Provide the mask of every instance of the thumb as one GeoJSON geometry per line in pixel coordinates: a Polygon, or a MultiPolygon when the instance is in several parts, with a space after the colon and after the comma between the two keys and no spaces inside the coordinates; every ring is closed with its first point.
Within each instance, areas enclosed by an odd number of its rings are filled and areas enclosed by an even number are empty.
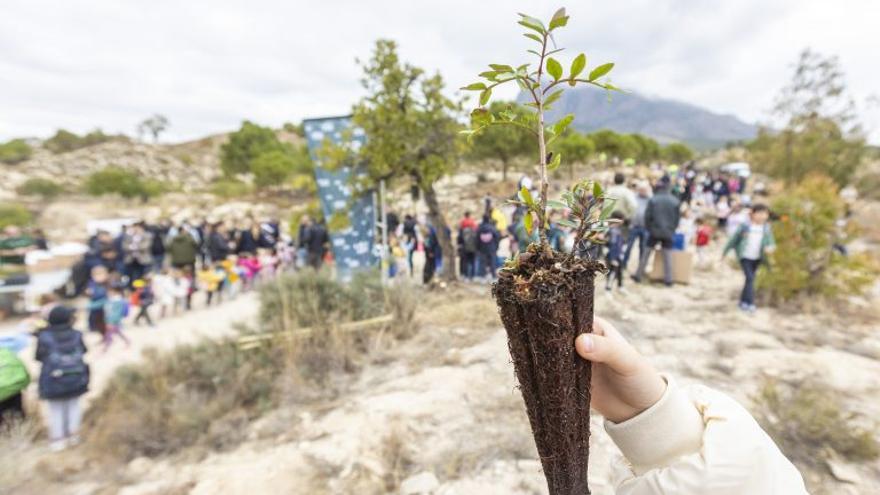
{"type": "Polygon", "coordinates": [[[613,371],[624,375],[633,373],[638,369],[639,355],[624,339],[589,333],[584,333],[576,338],[575,345],[577,353],[583,358],[592,362],[608,365],[613,371]]]}

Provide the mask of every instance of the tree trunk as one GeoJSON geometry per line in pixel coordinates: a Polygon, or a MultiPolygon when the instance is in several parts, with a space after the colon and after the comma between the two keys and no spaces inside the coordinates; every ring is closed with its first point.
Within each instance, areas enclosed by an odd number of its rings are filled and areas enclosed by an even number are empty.
{"type": "Polygon", "coordinates": [[[457,280],[456,265],[456,254],[449,231],[448,225],[441,209],[433,184],[428,184],[420,187],[429,212],[428,214],[429,218],[437,233],[437,237],[440,244],[443,257],[443,268],[441,276],[446,281],[451,282],[457,280]]]}

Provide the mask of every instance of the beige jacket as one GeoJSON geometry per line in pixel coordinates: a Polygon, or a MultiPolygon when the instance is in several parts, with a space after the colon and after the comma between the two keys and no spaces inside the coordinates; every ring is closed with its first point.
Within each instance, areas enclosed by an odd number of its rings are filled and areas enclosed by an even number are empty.
{"type": "Polygon", "coordinates": [[[733,399],[719,392],[700,385],[680,387],[668,376],[664,376],[668,384],[666,391],[658,403],[632,419],[616,425],[606,420],[605,429],[624,455],[612,461],[612,483],[618,495],[644,495],[667,494],[694,495],[798,495],[807,494],[801,475],[747,411],[733,399]]]}

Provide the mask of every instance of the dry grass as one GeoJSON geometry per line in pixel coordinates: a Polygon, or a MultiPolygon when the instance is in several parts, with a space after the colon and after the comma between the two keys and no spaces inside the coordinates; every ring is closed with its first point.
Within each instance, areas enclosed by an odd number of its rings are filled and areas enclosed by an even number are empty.
{"type": "Polygon", "coordinates": [[[852,462],[871,462],[880,457],[880,445],[877,440],[878,430],[865,426],[865,420],[843,409],[841,396],[833,390],[814,381],[806,381],[789,386],[781,385],[773,381],[766,381],[754,398],[757,419],[788,457],[801,466],[817,469],[828,459],[826,449],[832,450],[841,457],[852,462]]]}
{"type": "Polygon", "coordinates": [[[473,329],[499,328],[501,323],[497,307],[489,292],[489,286],[463,286],[451,288],[445,291],[426,293],[423,298],[417,321],[424,325],[473,329]]]}
{"type": "Polygon", "coordinates": [[[13,493],[16,489],[21,487],[28,482],[30,473],[36,465],[41,454],[40,449],[36,444],[42,435],[42,428],[40,418],[31,418],[27,420],[6,422],[0,432],[0,493],[13,493]]]}
{"type": "Polygon", "coordinates": [[[88,449],[97,456],[126,461],[138,456],[154,457],[197,448],[215,451],[233,447],[245,439],[254,420],[277,406],[309,403],[315,400],[332,398],[367,359],[375,337],[370,331],[344,332],[339,325],[352,319],[370,317],[390,310],[399,316],[396,321],[407,330],[384,329],[386,333],[401,337],[410,331],[415,299],[404,299],[403,291],[387,292],[369,280],[346,286],[323,275],[308,273],[284,278],[261,290],[261,320],[265,328],[278,333],[309,325],[312,332],[297,338],[269,338],[256,347],[243,349],[234,338],[217,341],[207,340],[164,353],[148,352],[140,364],[120,368],[106,389],[95,401],[86,419],[85,431],[88,449]]]}

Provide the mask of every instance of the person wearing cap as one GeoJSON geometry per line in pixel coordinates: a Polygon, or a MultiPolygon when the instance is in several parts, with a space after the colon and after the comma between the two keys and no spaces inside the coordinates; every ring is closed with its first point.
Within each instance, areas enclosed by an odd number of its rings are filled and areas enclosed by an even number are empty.
{"type": "Polygon", "coordinates": [[[50,446],[55,452],[79,441],[78,433],[81,420],[81,412],[79,399],[88,389],[90,378],[89,367],[84,361],[84,356],[87,351],[81,332],[73,328],[75,317],[75,310],[67,306],[57,305],[50,310],[48,317],[48,326],[37,335],[37,345],[35,359],[42,364],[39,380],[39,396],[48,402],[48,421],[50,446]]]}

